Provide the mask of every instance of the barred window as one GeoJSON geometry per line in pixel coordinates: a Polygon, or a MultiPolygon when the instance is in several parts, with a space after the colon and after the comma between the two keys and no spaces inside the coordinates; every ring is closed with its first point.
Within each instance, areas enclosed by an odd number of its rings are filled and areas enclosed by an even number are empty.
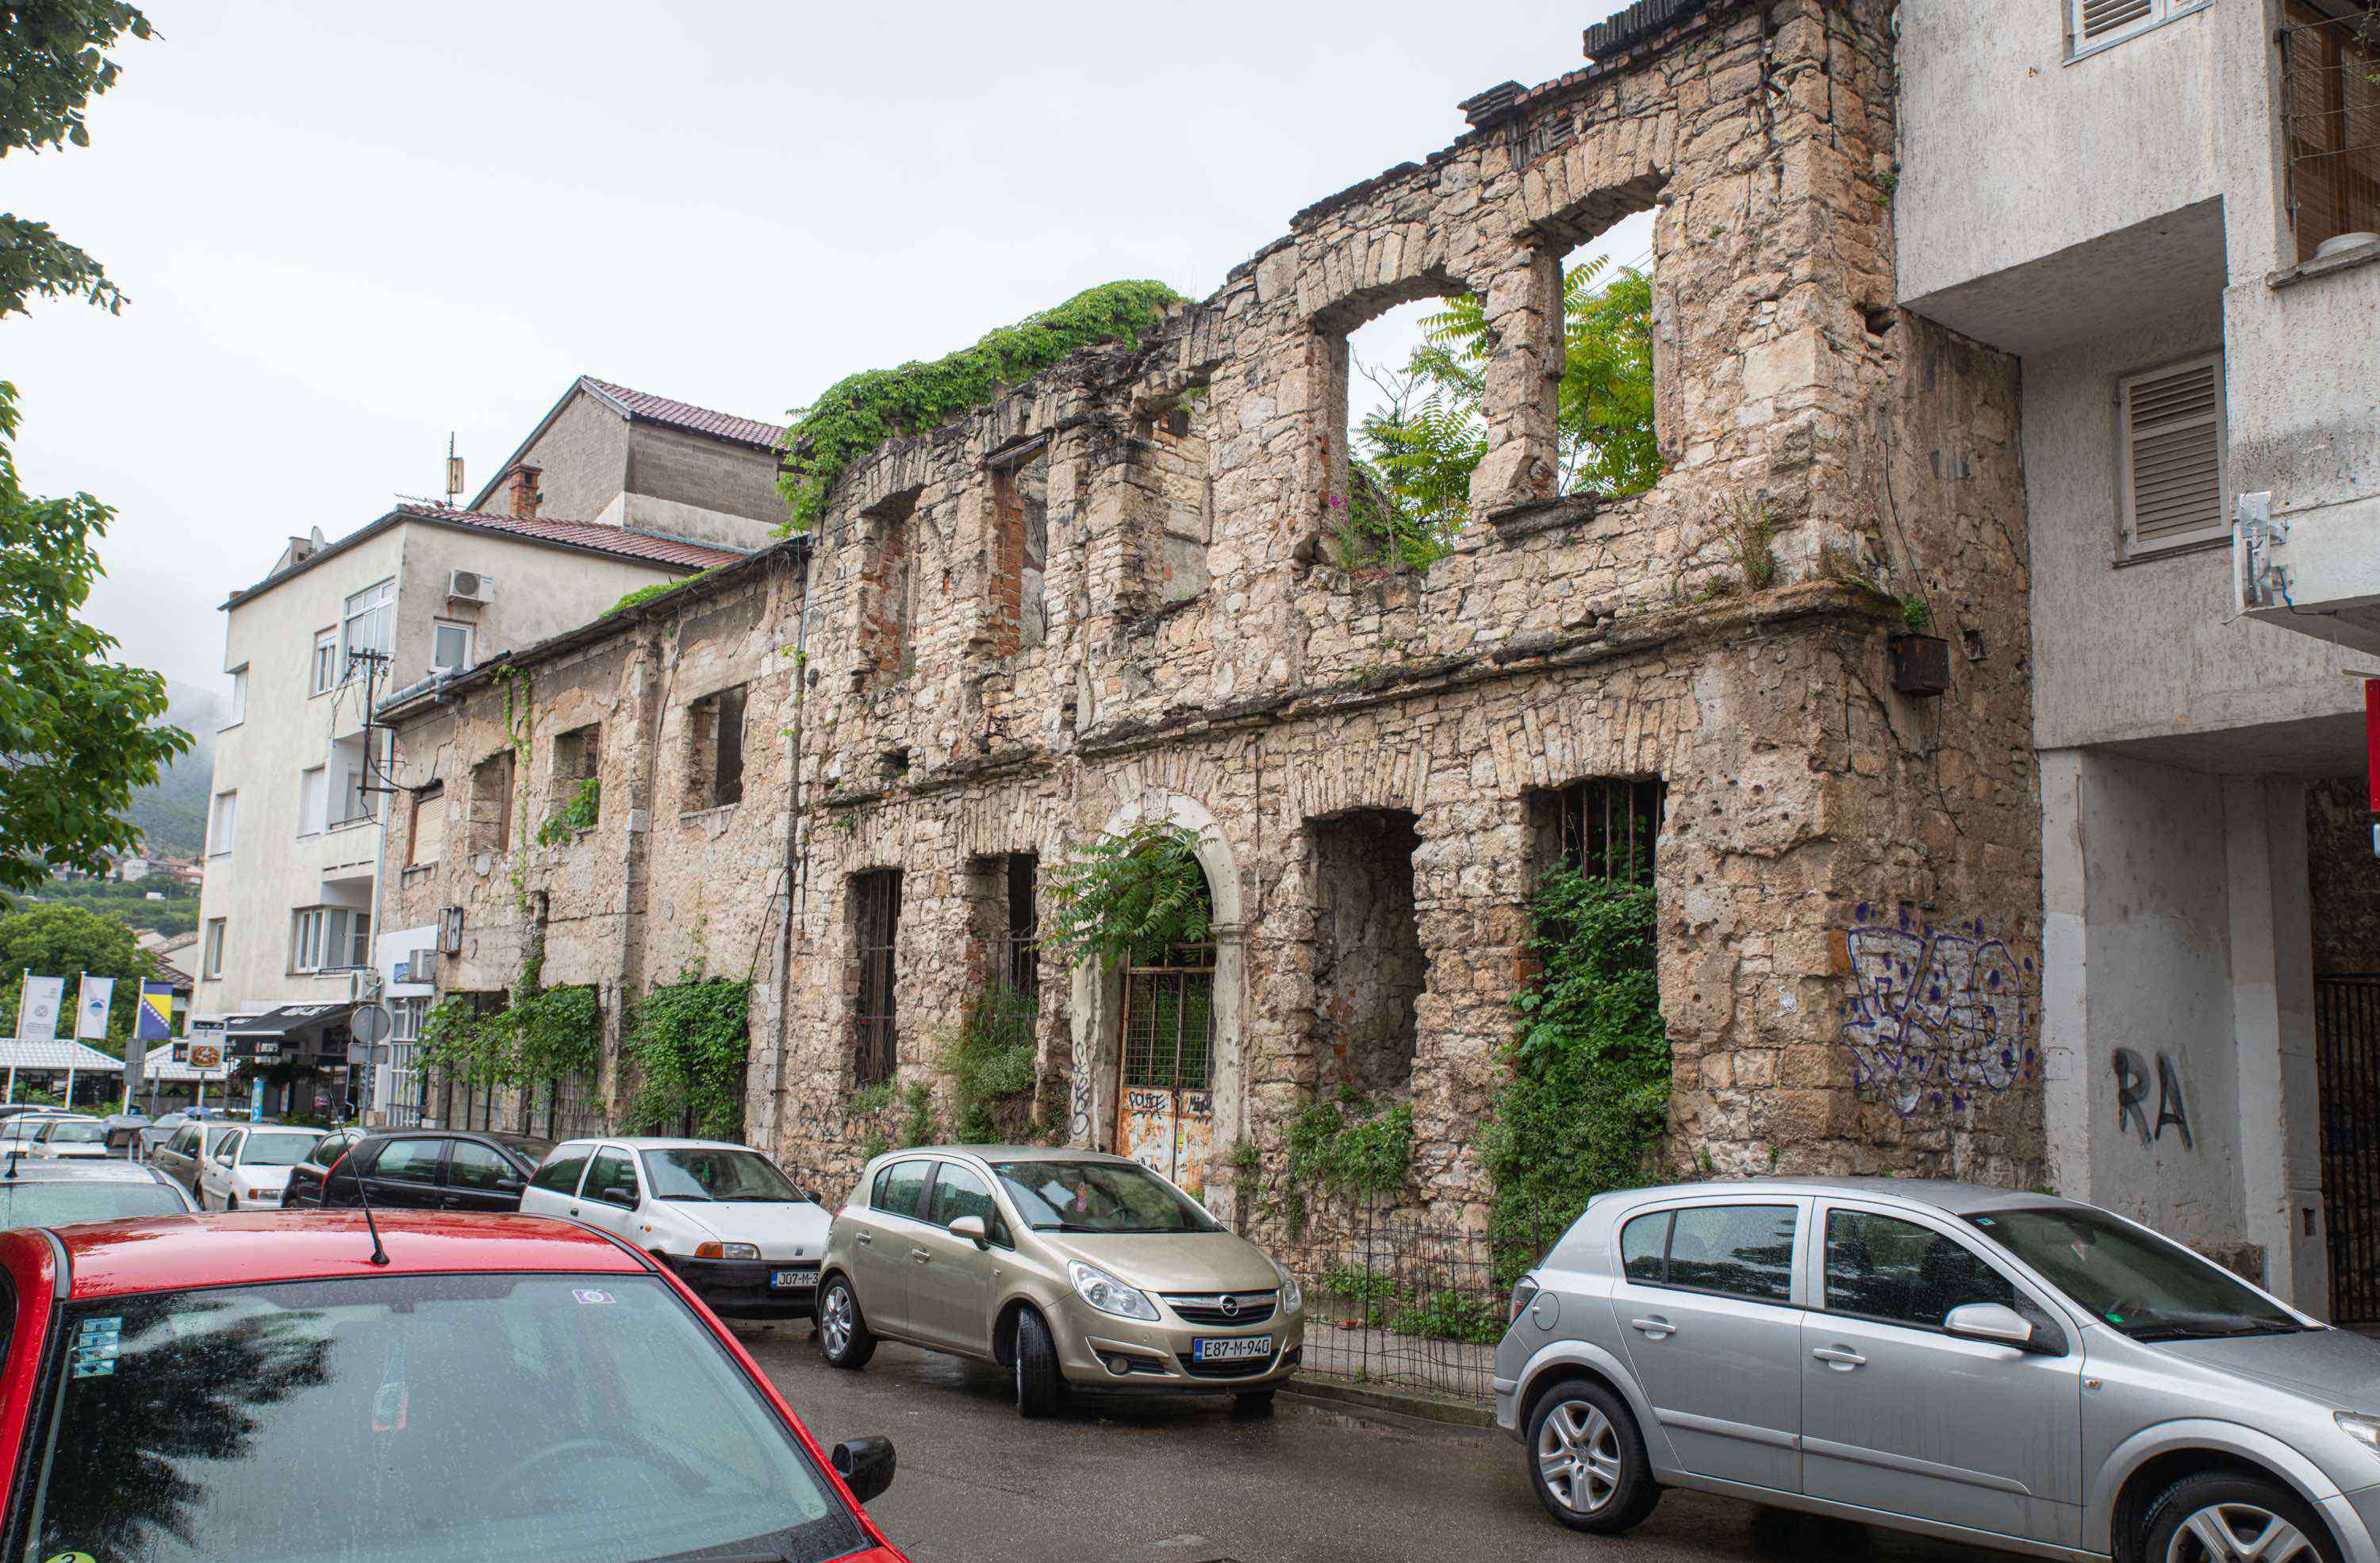
{"type": "Polygon", "coordinates": [[[867,871],[852,876],[850,903],[856,947],[857,981],[854,1085],[863,1088],[892,1080],[897,1065],[897,1021],[894,952],[897,939],[902,874],[898,869],[867,871]]]}
{"type": "Polygon", "coordinates": [[[1655,847],[1665,818],[1666,789],[1660,779],[1597,778],[1536,795],[1532,810],[1536,860],[1542,871],[1567,865],[1590,877],[1645,886],[1654,883],[1655,847]]]}

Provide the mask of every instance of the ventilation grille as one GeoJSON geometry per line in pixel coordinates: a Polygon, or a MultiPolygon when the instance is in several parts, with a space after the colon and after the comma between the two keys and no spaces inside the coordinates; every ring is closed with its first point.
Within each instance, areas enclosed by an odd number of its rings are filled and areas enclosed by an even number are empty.
{"type": "Polygon", "coordinates": [[[2078,11],[2077,40],[2083,42],[2095,42],[2151,16],[2156,0],[2080,0],[2078,11]]]}
{"type": "Polygon", "coordinates": [[[2131,544],[2136,551],[2222,533],[2222,393],[2220,358],[2212,358],[2126,381],[2123,389],[2126,442],[2126,521],[2131,544]]]}

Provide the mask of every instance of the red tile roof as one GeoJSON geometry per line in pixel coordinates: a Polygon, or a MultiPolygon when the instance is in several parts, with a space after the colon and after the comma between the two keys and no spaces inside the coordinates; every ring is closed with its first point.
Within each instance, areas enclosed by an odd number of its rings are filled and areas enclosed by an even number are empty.
{"type": "Polygon", "coordinates": [[[537,517],[527,518],[461,510],[428,503],[402,503],[395,515],[608,553],[619,557],[705,570],[744,557],[743,551],[720,548],[616,526],[537,517]]]}
{"type": "Polygon", "coordinates": [[[736,417],[632,389],[582,375],[579,382],[623,408],[630,417],[677,428],[704,435],[773,449],[780,443],[785,432],[783,426],[736,417]]]}

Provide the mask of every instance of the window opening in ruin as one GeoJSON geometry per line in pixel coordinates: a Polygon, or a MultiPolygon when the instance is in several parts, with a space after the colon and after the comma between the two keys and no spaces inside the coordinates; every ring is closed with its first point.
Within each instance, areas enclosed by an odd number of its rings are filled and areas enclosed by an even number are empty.
{"type": "Polygon", "coordinates": [[[1342,568],[1353,570],[1420,570],[1446,555],[1468,514],[1470,474],[1485,453],[1485,426],[1475,413],[1485,379],[1450,355],[1438,337],[1458,296],[1423,297],[1397,304],[1347,333],[1331,345],[1326,415],[1343,443],[1333,454],[1324,535],[1326,557],[1342,568]]]}
{"type": "Polygon", "coordinates": [[[857,968],[854,1085],[862,1089],[892,1080],[897,1068],[897,1002],[895,961],[902,874],[897,868],[856,873],[851,879],[851,901],[857,968]]]}
{"type": "Polygon", "coordinates": [[[2289,162],[2287,190],[2299,261],[2314,259],[2323,243],[2342,235],[2380,231],[2380,8],[2337,0],[2288,0],[2279,34],[2282,55],[2284,133],[2289,162]]]}
{"type": "Polygon", "coordinates": [[[991,574],[990,630],[994,656],[1038,647],[1046,640],[1045,572],[1048,549],[1049,464],[1047,443],[991,469],[991,574]]]}
{"type": "MultiPolygon", "coordinates": [[[[1135,952],[1124,968],[1120,1031],[1117,1149],[1198,1193],[1211,1133],[1214,1036],[1215,946],[1209,942],[1135,952]]],[[[1211,906],[1211,892],[1201,878],[1200,894],[1211,906]]]]}
{"type": "Polygon", "coordinates": [[[873,506],[862,518],[875,529],[863,568],[860,633],[860,660],[873,682],[891,682],[905,676],[914,665],[915,586],[916,569],[912,548],[914,511],[918,491],[910,489],[873,506]]]}
{"type": "Polygon", "coordinates": [[[1135,525],[1148,552],[1152,599],[1157,607],[1196,600],[1204,594],[1211,581],[1209,550],[1214,535],[1214,496],[1210,467],[1213,443],[1205,386],[1184,391],[1137,428],[1140,443],[1127,474],[1137,515],[1135,525]]]}
{"type": "Polygon", "coordinates": [[[1425,987],[1428,964],[1419,938],[1414,864],[1419,842],[1415,815],[1398,810],[1365,810],[1315,821],[1311,827],[1311,885],[1313,921],[1315,1085],[1323,1095],[1344,1089],[1374,1104],[1408,1094],[1418,1042],[1415,1005],[1425,987]]]}
{"type": "Polygon", "coordinates": [[[470,847],[473,852],[503,853],[509,850],[512,826],[515,754],[508,748],[488,757],[473,768],[470,822],[470,847]]]}
{"type": "Polygon", "coordinates": [[[689,706],[690,762],[688,807],[695,810],[737,804],[742,798],[747,686],[736,685],[702,697],[689,706]]]}
{"type": "Polygon", "coordinates": [[[1563,326],[1561,374],[1552,394],[1557,442],[1557,492],[1623,498],[1651,488],[1665,469],[1659,435],[1665,424],[1656,359],[1655,296],[1650,212],[1627,219],[1561,257],[1563,326]]]}
{"type": "Polygon", "coordinates": [[[1038,901],[1038,855],[1031,854],[1013,854],[1005,859],[1006,920],[1000,951],[1000,970],[1009,987],[1021,995],[1037,996],[1039,959],[1038,901]]]}
{"type": "Polygon", "coordinates": [[[407,866],[419,866],[439,862],[443,852],[445,819],[444,788],[443,782],[431,782],[414,794],[410,805],[407,866]]]}
{"type": "Polygon", "coordinates": [[[1666,816],[1665,785],[1659,779],[1597,778],[1575,782],[1555,791],[1532,794],[1532,823],[1536,860],[1542,869],[1569,866],[1589,878],[1643,886],[1654,884],[1655,847],[1666,816]]]}

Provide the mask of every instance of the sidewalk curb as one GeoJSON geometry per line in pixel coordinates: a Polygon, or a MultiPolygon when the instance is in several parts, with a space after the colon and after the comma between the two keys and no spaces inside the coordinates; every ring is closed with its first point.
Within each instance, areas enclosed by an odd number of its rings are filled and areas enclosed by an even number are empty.
{"type": "Polygon", "coordinates": [[[1282,1387],[1282,1394],[1397,1413],[1452,1425],[1489,1429],[1495,1426],[1492,1411],[1473,1402],[1429,1395],[1413,1390],[1356,1384],[1302,1374],[1282,1387]]]}

